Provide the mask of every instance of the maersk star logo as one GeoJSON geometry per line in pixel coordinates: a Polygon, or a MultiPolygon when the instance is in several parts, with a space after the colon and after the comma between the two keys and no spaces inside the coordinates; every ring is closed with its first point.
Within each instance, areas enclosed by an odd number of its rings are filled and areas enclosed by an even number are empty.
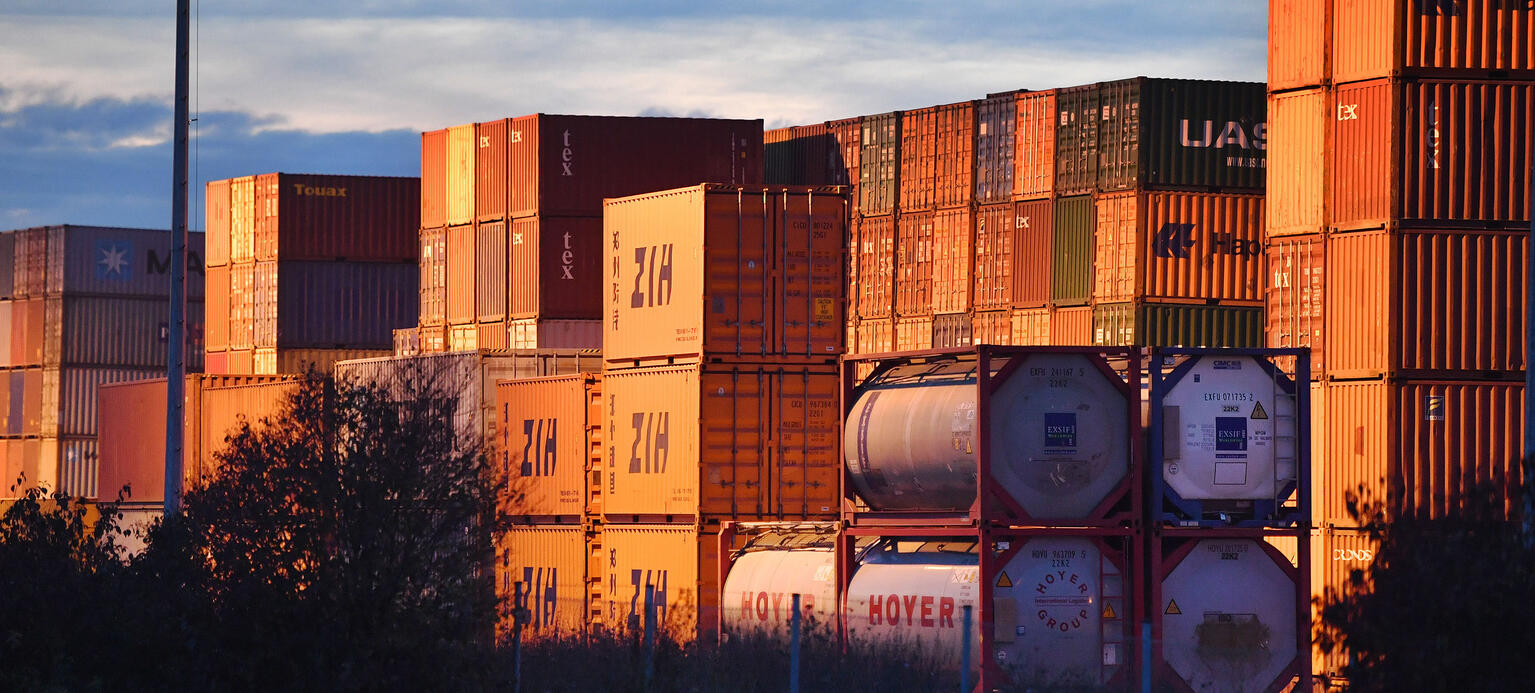
{"type": "Polygon", "coordinates": [[[98,278],[105,279],[125,280],[129,279],[131,270],[131,247],[125,243],[103,240],[96,243],[96,274],[98,278]]]}

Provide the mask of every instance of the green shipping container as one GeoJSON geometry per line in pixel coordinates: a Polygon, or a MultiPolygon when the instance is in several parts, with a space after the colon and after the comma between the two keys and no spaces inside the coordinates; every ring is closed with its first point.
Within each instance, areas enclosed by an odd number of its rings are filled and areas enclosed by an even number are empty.
{"type": "Polygon", "coordinates": [[[1165,346],[1231,348],[1259,348],[1263,346],[1263,311],[1261,307],[1123,302],[1096,305],[1093,310],[1093,342],[1095,346],[1165,346]]]}
{"type": "Polygon", "coordinates": [[[1057,90],[1056,177],[1055,186],[1057,194],[1072,195],[1093,192],[1097,183],[1100,98],[1098,84],[1057,90]]]}
{"type": "Polygon", "coordinates": [[[1266,162],[1266,99],[1264,83],[1174,79],[1137,78],[1098,84],[1101,116],[1098,126],[1096,184],[1099,191],[1139,189],[1182,189],[1262,192],[1265,182],[1266,162]]]}
{"type": "Polygon", "coordinates": [[[900,111],[864,117],[862,123],[862,148],[860,154],[859,198],[858,203],[859,212],[865,215],[882,215],[894,212],[899,183],[900,111]]]}
{"type": "Polygon", "coordinates": [[[1051,255],[1051,303],[1060,306],[1086,305],[1091,297],[1094,269],[1094,222],[1095,206],[1091,196],[1057,198],[1055,203],[1051,255]]]}

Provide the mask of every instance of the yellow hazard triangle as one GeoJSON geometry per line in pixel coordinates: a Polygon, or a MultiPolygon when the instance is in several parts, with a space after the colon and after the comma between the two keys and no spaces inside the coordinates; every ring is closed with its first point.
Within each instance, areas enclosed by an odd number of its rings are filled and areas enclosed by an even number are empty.
{"type": "Polygon", "coordinates": [[[1255,420],[1262,419],[1269,419],[1268,415],[1265,409],[1262,407],[1261,402],[1255,402],[1254,408],[1251,414],[1250,418],[1255,420]]]}
{"type": "Polygon", "coordinates": [[[1174,615],[1180,615],[1183,613],[1174,600],[1170,600],[1169,604],[1165,611],[1165,614],[1174,615]]]}
{"type": "Polygon", "coordinates": [[[1106,604],[1103,614],[1103,618],[1108,619],[1112,619],[1117,618],[1117,615],[1113,608],[1111,604],[1106,604]]]}
{"type": "Polygon", "coordinates": [[[997,587],[1009,588],[1013,586],[1013,584],[1005,571],[1003,571],[997,581],[997,587]]]}

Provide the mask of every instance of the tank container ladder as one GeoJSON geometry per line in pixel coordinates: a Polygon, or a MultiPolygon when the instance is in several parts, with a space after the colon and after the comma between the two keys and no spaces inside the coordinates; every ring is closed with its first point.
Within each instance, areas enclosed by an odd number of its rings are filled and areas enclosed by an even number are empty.
{"type": "Polygon", "coordinates": [[[1301,384],[1297,383],[1295,394],[1288,393],[1280,386],[1278,369],[1276,368],[1273,381],[1272,441],[1274,454],[1273,478],[1276,494],[1273,507],[1274,518],[1280,520],[1286,498],[1283,489],[1293,488],[1299,502],[1300,494],[1310,492],[1299,485],[1301,457],[1299,446],[1299,422],[1297,411],[1301,384]],[[1286,477],[1281,477],[1280,470],[1285,463],[1289,464],[1290,474],[1286,477]]]}
{"type": "MultiPolygon", "coordinates": [[[[1129,606],[1125,598],[1125,580],[1122,570],[1105,556],[1100,555],[1098,581],[1102,603],[1096,606],[1100,616],[1100,649],[1102,654],[1101,665],[1104,669],[1111,666],[1107,653],[1110,645],[1114,646],[1115,655],[1112,666],[1117,667],[1126,667],[1126,660],[1134,654],[1129,648],[1129,643],[1125,642],[1123,625],[1128,617],[1129,606]],[[1111,618],[1107,611],[1110,606],[1118,605],[1111,618]]],[[[1103,679],[1111,678],[1108,671],[1103,679]]]]}

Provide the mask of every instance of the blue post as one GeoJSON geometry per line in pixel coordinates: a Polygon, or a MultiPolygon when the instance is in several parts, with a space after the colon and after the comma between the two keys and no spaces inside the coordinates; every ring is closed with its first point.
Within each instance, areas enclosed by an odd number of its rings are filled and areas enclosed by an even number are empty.
{"type": "Polygon", "coordinates": [[[800,689],[801,610],[801,595],[796,593],[792,595],[791,638],[789,686],[790,693],[799,693],[800,689]]]}
{"type": "Polygon", "coordinates": [[[971,643],[972,605],[963,605],[962,649],[962,660],[960,686],[960,693],[971,693],[969,678],[971,663],[970,651],[971,643]]]}
{"type": "Polygon", "coordinates": [[[1152,665],[1151,659],[1152,653],[1152,627],[1150,621],[1142,622],[1141,635],[1141,690],[1145,693],[1151,693],[1152,679],[1151,673],[1152,665]]]}

